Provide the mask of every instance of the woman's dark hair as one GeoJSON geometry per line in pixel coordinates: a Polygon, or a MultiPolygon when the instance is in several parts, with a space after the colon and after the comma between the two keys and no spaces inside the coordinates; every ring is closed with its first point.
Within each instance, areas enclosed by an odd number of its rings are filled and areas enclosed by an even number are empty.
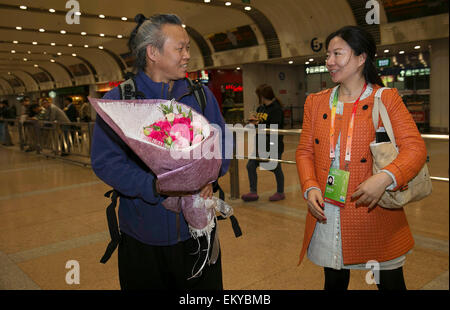
{"type": "Polygon", "coordinates": [[[259,86],[258,87],[255,92],[257,95],[259,100],[259,104],[262,104],[262,98],[264,98],[270,100],[274,99],[275,97],[280,104],[281,106],[281,101],[277,98],[276,97],[271,86],[267,84],[263,84],[259,86]]]}
{"type": "Polygon", "coordinates": [[[374,63],[376,50],[376,45],[375,41],[370,33],[365,30],[361,27],[357,26],[346,26],[332,33],[327,37],[325,45],[327,50],[329,45],[329,44],[332,39],[337,36],[341,38],[351,47],[357,57],[363,53],[367,55],[363,70],[363,74],[367,83],[377,84],[383,87],[385,87],[378,73],[374,63]]]}

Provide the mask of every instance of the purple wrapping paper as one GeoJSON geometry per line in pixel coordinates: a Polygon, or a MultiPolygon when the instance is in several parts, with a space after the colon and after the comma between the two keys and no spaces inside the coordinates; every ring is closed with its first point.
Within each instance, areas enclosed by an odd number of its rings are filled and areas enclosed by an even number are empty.
{"type": "MultiPolygon", "coordinates": [[[[145,140],[142,130],[144,126],[148,126],[163,115],[157,108],[162,103],[168,104],[168,100],[115,100],[88,98],[98,115],[103,119],[152,171],[157,177],[160,191],[170,196],[163,201],[164,208],[177,212],[182,212],[189,225],[196,229],[203,229],[208,223],[208,213],[215,212],[210,209],[193,207],[193,195],[206,185],[215,181],[218,177],[221,165],[221,159],[214,157],[214,150],[217,155],[222,153],[213,148],[219,146],[219,134],[211,129],[209,136],[200,143],[186,151],[178,152],[161,147],[150,143],[145,140]]],[[[203,116],[192,110],[193,115],[208,127],[208,122],[203,116]]],[[[184,111],[188,112],[190,108],[186,105],[174,102],[174,104],[181,106],[184,111]]]]}

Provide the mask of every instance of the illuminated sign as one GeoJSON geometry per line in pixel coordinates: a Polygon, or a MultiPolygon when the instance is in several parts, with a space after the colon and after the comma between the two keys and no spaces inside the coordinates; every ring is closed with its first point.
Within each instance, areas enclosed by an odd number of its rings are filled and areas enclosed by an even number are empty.
{"type": "Polygon", "coordinates": [[[377,65],[377,67],[389,67],[390,65],[390,58],[386,58],[382,59],[377,59],[376,63],[377,65]]]}
{"type": "Polygon", "coordinates": [[[243,87],[240,85],[227,84],[226,86],[225,84],[225,89],[227,90],[231,90],[235,92],[243,92],[243,87]]]}

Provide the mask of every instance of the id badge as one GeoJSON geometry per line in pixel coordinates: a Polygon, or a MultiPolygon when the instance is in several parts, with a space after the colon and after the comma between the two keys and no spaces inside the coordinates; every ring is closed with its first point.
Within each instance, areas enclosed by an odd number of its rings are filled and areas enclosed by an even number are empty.
{"type": "Polygon", "coordinates": [[[325,202],[341,207],[344,207],[347,194],[348,185],[349,177],[349,173],[348,171],[332,168],[330,168],[329,174],[327,178],[327,183],[326,185],[324,198],[325,202]]]}

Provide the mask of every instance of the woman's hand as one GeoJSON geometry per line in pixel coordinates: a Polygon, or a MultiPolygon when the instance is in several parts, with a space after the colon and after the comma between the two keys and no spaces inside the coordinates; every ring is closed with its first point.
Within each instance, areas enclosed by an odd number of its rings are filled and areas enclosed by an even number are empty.
{"type": "Polygon", "coordinates": [[[391,177],[385,172],[382,172],[372,176],[366,180],[356,187],[356,191],[352,194],[351,199],[352,201],[360,197],[356,202],[356,207],[363,206],[367,206],[369,210],[375,207],[377,203],[386,189],[393,181],[391,177]]]}
{"type": "Polygon", "coordinates": [[[324,203],[320,190],[316,189],[312,188],[314,189],[309,190],[307,196],[307,202],[308,208],[312,214],[320,223],[324,223],[327,220],[325,216],[323,208],[324,208],[324,203]]]}
{"type": "Polygon", "coordinates": [[[209,184],[208,184],[200,190],[200,191],[199,195],[203,198],[205,199],[212,198],[213,194],[213,188],[211,183],[209,184]]]}

